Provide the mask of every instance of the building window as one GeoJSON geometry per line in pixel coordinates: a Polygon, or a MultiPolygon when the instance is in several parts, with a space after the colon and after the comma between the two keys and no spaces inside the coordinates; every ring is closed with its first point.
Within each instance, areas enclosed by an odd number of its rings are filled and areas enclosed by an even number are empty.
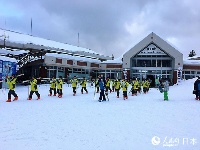
{"type": "Polygon", "coordinates": [[[157,67],[161,67],[161,60],[157,60],[157,67]]]}
{"type": "Polygon", "coordinates": [[[156,67],[156,60],[152,60],[152,67],[156,67]]]}

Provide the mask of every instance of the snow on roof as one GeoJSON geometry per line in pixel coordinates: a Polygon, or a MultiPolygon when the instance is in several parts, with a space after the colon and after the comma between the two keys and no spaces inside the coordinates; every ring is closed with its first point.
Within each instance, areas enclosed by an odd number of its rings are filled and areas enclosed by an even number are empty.
{"type": "Polygon", "coordinates": [[[12,54],[17,55],[21,54],[28,53],[27,51],[23,50],[19,50],[15,49],[17,50],[13,49],[11,50],[13,51],[5,49],[3,48],[4,49],[0,49],[0,54],[12,54]]]}
{"type": "Polygon", "coordinates": [[[0,60],[13,62],[17,62],[16,59],[3,56],[0,56],[0,60]]]}
{"type": "Polygon", "coordinates": [[[27,34],[23,34],[21,33],[8,30],[5,30],[0,28],[0,34],[1,38],[7,38],[7,42],[8,41],[24,44],[30,43],[38,45],[42,45],[44,46],[57,48],[64,49],[74,52],[77,51],[82,51],[95,54],[99,54],[89,49],[76,46],[75,46],[68,44],[58,42],[51,40],[41,38],[32,36],[27,34]]]}
{"type": "Polygon", "coordinates": [[[108,60],[101,63],[104,63],[109,64],[107,63],[114,64],[122,64],[122,60],[123,56],[120,57],[113,60],[108,60]]]}
{"type": "Polygon", "coordinates": [[[183,60],[183,64],[197,65],[200,65],[200,56],[196,56],[198,55],[191,57],[187,57],[187,58],[183,60]]]}
{"type": "Polygon", "coordinates": [[[47,56],[51,56],[56,57],[69,59],[74,60],[82,61],[93,62],[100,63],[101,61],[96,59],[86,58],[87,57],[74,56],[63,54],[52,53],[48,53],[44,55],[47,56]]]}

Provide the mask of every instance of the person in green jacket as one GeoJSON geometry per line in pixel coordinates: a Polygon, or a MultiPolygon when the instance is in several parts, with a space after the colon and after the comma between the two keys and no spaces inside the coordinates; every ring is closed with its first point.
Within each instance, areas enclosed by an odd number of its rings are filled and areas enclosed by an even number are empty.
{"type": "Polygon", "coordinates": [[[54,95],[53,96],[57,96],[56,95],[56,78],[55,80],[54,76],[50,82],[50,88],[49,92],[50,92],[49,96],[52,96],[52,92],[53,91],[54,91],[54,95]]]}
{"type": "Polygon", "coordinates": [[[15,75],[12,75],[12,77],[7,77],[6,81],[7,80],[8,87],[9,89],[8,96],[8,100],[5,102],[11,102],[11,95],[13,95],[15,97],[13,101],[18,100],[18,97],[16,93],[15,92],[15,88],[17,77],[16,79],[15,75]]]}
{"type": "Polygon", "coordinates": [[[77,78],[76,77],[75,75],[73,78],[73,79],[70,80],[70,81],[72,85],[73,92],[73,96],[77,95],[76,94],[76,89],[78,82],[77,78]]]}
{"type": "Polygon", "coordinates": [[[37,81],[38,80],[34,78],[36,77],[32,77],[32,80],[30,82],[31,89],[28,100],[32,100],[32,96],[34,92],[37,96],[37,100],[41,99],[40,98],[40,95],[38,91],[37,81]]]}
{"type": "Polygon", "coordinates": [[[62,93],[63,83],[62,76],[60,76],[56,83],[57,87],[57,91],[59,99],[60,98],[62,98],[63,92],[62,93]]]}
{"type": "Polygon", "coordinates": [[[88,92],[88,91],[86,87],[87,82],[84,76],[83,79],[80,84],[82,86],[81,91],[82,95],[83,94],[83,90],[85,90],[87,94],[88,92]]]}
{"type": "Polygon", "coordinates": [[[163,84],[164,88],[163,90],[164,94],[164,101],[168,101],[168,95],[169,87],[169,83],[167,79],[163,84]]]}

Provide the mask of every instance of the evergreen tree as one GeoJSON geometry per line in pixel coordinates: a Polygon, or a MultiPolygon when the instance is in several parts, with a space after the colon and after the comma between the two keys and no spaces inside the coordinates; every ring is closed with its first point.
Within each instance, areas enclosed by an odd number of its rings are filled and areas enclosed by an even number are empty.
{"type": "Polygon", "coordinates": [[[188,56],[188,57],[192,57],[196,55],[195,51],[193,50],[191,51],[190,52],[188,56]]]}

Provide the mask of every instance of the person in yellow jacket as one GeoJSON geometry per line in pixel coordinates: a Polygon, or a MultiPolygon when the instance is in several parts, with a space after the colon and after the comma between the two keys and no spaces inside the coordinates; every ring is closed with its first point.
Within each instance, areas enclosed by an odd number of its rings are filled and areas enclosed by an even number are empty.
{"type": "Polygon", "coordinates": [[[57,89],[58,97],[61,98],[62,98],[63,92],[62,94],[63,82],[62,77],[61,75],[57,81],[56,80],[57,89]]]}
{"type": "Polygon", "coordinates": [[[147,80],[147,92],[148,92],[150,87],[151,81],[149,80],[147,80]]]}
{"type": "Polygon", "coordinates": [[[41,99],[40,98],[40,95],[38,91],[37,80],[37,78],[36,80],[33,76],[32,79],[30,82],[31,89],[28,100],[32,100],[32,96],[34,92],[37,96],[37,100],[41,99]]]}
{"type": "Polygon", "coordinates": [[[97,90],[95,90],[97,94],[99,91],[99,86],[98,79],[99,78],[95,79],[95,89],[97,90]]]}
{"type": "Polygon", "coordinates": [[[82,95],[83,94],[83,90],[85,90],[87,94],[88,92],[88,91],[86,87],[87,82],[84,76],[83,79],[80,84],[82,86],[81,91],[82,95]]]}
{"type": "Polygon", "coordinates": [[[126,99],[128,99],[127,90],[128,90],[129,82],[128,84],[127,79],[124,79],[122,82],[121,86],[122,88],[124,101],[126,99]]]}
{"type": "Polygon", "coordinates": [[[52,90],[54,92],[54,96],[56,96],[56,80],[53,76],[52,79],[50,82],[50,88],[49,92],[50,92],[49,96],[52,96],[52,90]]]}
{"type": "Polygon", "coordinates": [[[112,91],[115,92],[115,83],[116,83],[118,79],[114,80],[111,81],[112,85],[112,91]]]}
{"type": "Polygon", "coordinates": [[[13,95],[15,97],[13,101],[18,100],[18,97],[16,93],[15,92],[15,88],[17,77],[16,79],[15,75],[12,75],[12,77],[7,77],[6,81],[7,80],[8,87],[9,89],[8,96],[8,100],[5,102],[11,102],[11,95],[13,95]]]}
{"type": "Polygon", "coordinates": [[[132,96],[136,95],[137,97],[138,86],[139,88],[139,83],[137,79],[133,79],[132,86],[132,90],[131,88],[132,92],[132,96]]]}
{"type": "Polygon", "coordinates": [[[111,90],[110,85],[111,82],[109,78],[107,78],[106,81],[106,88],[105,92],[108,92],[109,89],[111,94],[112,90],[112,88],[111,90]]]}
{"type": "Polygon", "coordinates": [[[143,87],[143,91],[146,95],[148,88],[148,84],[149,84],[147,80],[144,80],[142,85],[143,87]]]}
{"type": "Polygon", "coordinates": [[[73,96],[77,95],[76,94],[76,90],[78,83],[78,81],[75,75],[73,78],[73,79],[70,80],[70,81],[72,85],[73,92],[73,96]]]}
{"type": "Polygon", "coordinates": [[[115,87],[114,87],[117,94],[117,98],[119,98],[119,92],[121,87],[121,83],[119,79],[116,79],[115,83],[115,87]]]}

